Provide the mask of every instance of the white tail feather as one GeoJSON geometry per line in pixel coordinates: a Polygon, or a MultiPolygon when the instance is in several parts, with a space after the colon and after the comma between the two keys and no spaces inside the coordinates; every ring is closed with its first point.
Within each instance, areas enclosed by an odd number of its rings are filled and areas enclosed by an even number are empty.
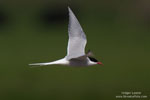
{"type": "Polygon", "coordinates": [[[56,61],[43,63],[36,63],[30,64],[28,65],[35,66],[40,66],[53,65],[64,65],[68,64],[68,60],[67,62],[65,58],[61,59],[56,61]]]}
{"type": "Polygon", "coordinates": [[[49,65],[51,63],[35,63],[31,64],[28,64],[32,66],[33,65],[37,65],[42,66],[49,65]]]}

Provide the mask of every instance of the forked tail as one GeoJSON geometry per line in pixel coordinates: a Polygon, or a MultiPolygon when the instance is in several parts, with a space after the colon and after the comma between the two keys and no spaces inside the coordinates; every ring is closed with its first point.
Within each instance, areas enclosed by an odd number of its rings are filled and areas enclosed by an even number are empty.
{"type": "Polygon", "coordinates": [[[35,63],[31,64],[28,65],[32,66],[43,66],[50,65],[50,63],[35,63]]]}
{"type": "Polygon", "coordinates": [[[62,59],[51,62],[41,63],[36,63],[30,64],[28,65],[35,66],[40,66],[53,65],[66,65],[68,63],[64,58],[62,59]]]}

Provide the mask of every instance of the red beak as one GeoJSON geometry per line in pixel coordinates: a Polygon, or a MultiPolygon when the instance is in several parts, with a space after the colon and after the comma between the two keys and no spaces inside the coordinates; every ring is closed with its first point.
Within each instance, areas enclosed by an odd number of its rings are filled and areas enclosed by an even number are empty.
{"type": "Polygon", "coordinates": [[[103,63],[101,62],[97,62],[97,64],[103,65],[103,63]]]}

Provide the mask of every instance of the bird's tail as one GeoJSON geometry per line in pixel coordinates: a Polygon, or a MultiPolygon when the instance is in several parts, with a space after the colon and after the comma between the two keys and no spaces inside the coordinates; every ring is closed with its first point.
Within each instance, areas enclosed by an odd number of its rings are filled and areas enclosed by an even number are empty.
{"type": "Polygon", "coordinates": [[[35,63],[31,64],[28,65],[32,66],[45,66],[50,64],[48,63],[35,63]]]}
{"type": "Polygon", "coordinates": [[[58,60],[51,62],[40,63],[36,63],[30,64],[28,65],[35,66],[41,66],[52,65],[61,64],[61,63],[63,59],[59,59],[61,60],[58,60]]]}

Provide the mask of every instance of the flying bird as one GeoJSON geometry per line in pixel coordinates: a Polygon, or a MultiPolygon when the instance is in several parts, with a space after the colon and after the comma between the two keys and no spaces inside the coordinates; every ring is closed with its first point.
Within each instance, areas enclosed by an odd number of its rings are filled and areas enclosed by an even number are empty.
{"type": "Polygon", "coordinates": [[[41,66],[48,65],[59,65],[76,66],[89,66],[98,64],[103,65],[102,62],[100,62],[94,58],[92,57],[92,53],[90,50],[86,55],[85,51],[85,47],[87,42],[86,36],[81,26],[76,17],[70,8],[71,7],[68,7],[69,15],[69,20],[68,31],[69,37],[67,50],[67,54],[64,58],[51,62],[42,63],[38,63],[28,64],[31,65],[37,65],[41,66]]]}

